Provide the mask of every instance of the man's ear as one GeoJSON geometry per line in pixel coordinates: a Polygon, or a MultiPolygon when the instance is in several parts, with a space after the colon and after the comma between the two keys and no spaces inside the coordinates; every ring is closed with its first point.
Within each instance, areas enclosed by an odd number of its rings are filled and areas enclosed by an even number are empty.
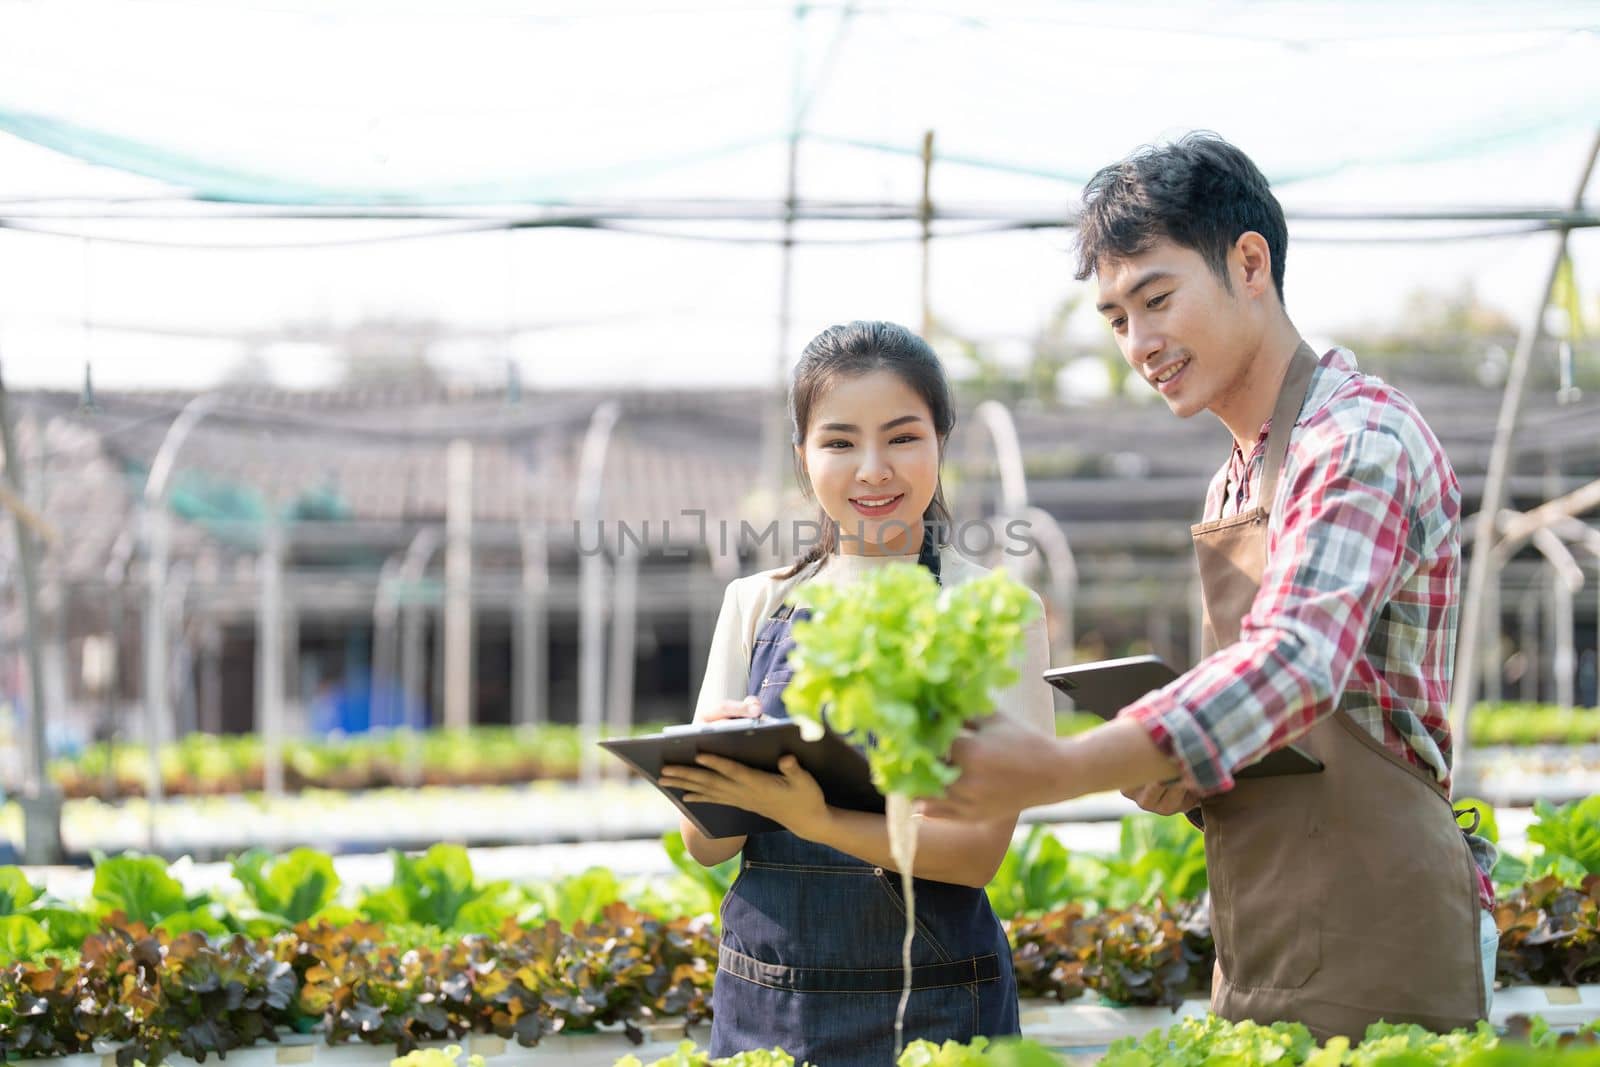
{"type": "Polygon", "coordinates": [[[1273,287],[1271,251],[1264,237],[1254,230],[1242,233],[1236,241],[1230,256],[1230,269],[1244,294],[1253,297],[1260,297],[1273,287]]]}

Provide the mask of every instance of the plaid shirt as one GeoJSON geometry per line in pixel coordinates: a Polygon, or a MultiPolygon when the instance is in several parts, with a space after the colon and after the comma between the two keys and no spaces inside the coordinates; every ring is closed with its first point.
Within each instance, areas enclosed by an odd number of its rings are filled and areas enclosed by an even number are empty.
{"type": "MultiPolygon", "coordinates": [[[[1336,347],[1320,360],[1291,441],[1268,526],[1267,558],[1261,588],[1242,623],[1239,641],[1213,654],[1175,682],[1125,709],[1181,767],[1186,784],[1207,796],[1233,787],[1233,771],[1298,738],[1339,705],[1389,749],[1449,786],[1452,744],[1447,715],[1458,610],[1460,493],[1456,477],[1436,438],[1404,394],[1357,370],[1352,353],[1336,347]]],[[[1268,430],[1265,425],[1248,459],[1236,447],[1208,492],[1204,518],[1226,517],[1255,504],[1268,430]],[[1225,486],[1236,486],[1236,497],[1223,501],[1225,486]]]]}
{"type": "MultiPolygon", "coordinates": [[[[1124,709],[1180,767],[1185,784],[1206,796],[1233,788],[1233,771],[1300,737],[1338,706],[1391,751],[1432,775],[1449,791],[1452,745],[1448,712],[1458,615],[1460,490],[1455,474],[1439,443],[1408,398],[1379,379],[1359,373],[1352,353],[1336,347],[1321,358],[1296,424],[1268,524],[1266,562],[1260,589],[1241,624],[1239,641],[1214,653],[1176,681],[1124,709]]],[[[1248,459],[1236,445],[1208,491],[1204,518],[1227,517],[1255,504],[1270,425],[1264,425],[1248,459]]],[[[1468,838],[1480,870],[1480,899],[1492,907],[1493,847],[1481,839],[1468,838]]]]}

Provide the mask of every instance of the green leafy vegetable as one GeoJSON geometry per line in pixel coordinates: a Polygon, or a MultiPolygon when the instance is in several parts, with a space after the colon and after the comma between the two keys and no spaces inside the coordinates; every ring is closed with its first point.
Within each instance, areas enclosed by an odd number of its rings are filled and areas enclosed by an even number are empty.
{"type": "Polygon", "coordinates": [[[613,1067],[794,1067],[795,1061],[788,1053],[781,1049],[764,1049],[745,1051],[729,1057],[711,1058],[708,1053],[697,1048],[692,1041],[685,1041],[671,1054],[645,1065],[637,1057],[630,1055],[618,1060],[613,1067]]]}
{"type": "Polygon", "coordinates": [[[1075,881],[1071,856],[1050,828],[1037,823],[1030,826],[1020,845],[1010,847],[986,891],[996,915],[1003,920],[1025,915],[1042,913],[1067,904],[1080,896],[1081,887],[1075,881]]]}
{"type": "Polygon", "coordinates": [[[96,864],[93,891],[97,914],[104,916],[120,911],[129,922],[151,925],[170,915],[191,909],[181,884],[167,872],[165,861],[159,857],[120,856],[102,860],[96,864]]]}
{"type": "Polygon", "coordinates": [[[290,925],[308,920],[333,901],[341,882],[329,855],[307,848],[297,848],[280,857],[259,849],[252,849],[233,861],[234,874],[261,911],[282,918],[290,925]]]}
{"type": "Polygon", "coordinates": [[[896,1062],[896,1067],[1061,1067],[1064,1061],[1060,1056],[1035,1041],[1012,1038],[993,1042],[980,1036],[967,1043],[946,1040],[942,1045],[921,1039],[910,1043],[896,1062]]]}
{"type": "Polygon", "coordinates": [[[1568,857],[1590,874],[1600,874],[1600,793],[1559,807],[1542,800],[1536,801],[1534,807],[1537,820],[1527,831],[1528,840],[1543,846],[1545,853],[1568,857]]]}
{"type": "Polygon", "coordinates": [[[818,582],[811,590],[812,617],[795,625],[794,673],[783,695],[790,716],[817,729],[821,724],[866,745],[874,783],[884,794],[939,796],[959,772],[942,762],[959,731],[970,720],[993,713],[993,693],[1018,680],[1015,664],[1023,650],[1025,626],[1039,614],[1035,597],[1000,571],[943,591],[924,567],[894,562],[846,588],[818,582]]]}
{"type": "Polygon", "coordinates": [[[0,866],[0,917],[16,914],[24,910],[39,897],[40,891],[28,881],[25,875],[19,867],[11,865],[0,866]]]}
{"type": "MultiPolygon", "coordinates": [[[[459,1058],[462,1051],[460,1045],[452,1045],[442,1049],[418,1049],[391,1060],[391,1067],[460,1067],[459,1058]]],[[[467,1067],[484,1067],[484,1057],[474,1054],[467,1058],[467,1067]]]]}
{"type": "Polygon", "coordinates": [[[45,928],[33,918],[23,915],[0,916],[0,963],[28,958],[50,947],[51,939],[45,928]]]}
{"type": "Polygon", "coordinates": [[[1109,884],[1105,887],[1105,898],[1111,905],[1152,904],[1159,896],[1174,901],[1195,899],[1208,888],[1203,834],[1185,819],[1142,813],[1126,817],[1121,822],[1118,854],[1108,865],[1109,884]]]}

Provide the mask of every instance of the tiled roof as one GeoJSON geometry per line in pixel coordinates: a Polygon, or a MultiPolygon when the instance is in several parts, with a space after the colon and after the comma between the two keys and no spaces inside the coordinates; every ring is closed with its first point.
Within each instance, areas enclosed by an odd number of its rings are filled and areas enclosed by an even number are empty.
{"type": "MultiPolygon", "coordinates": [[[[584,433],[598,403],[616,399],[623,409],[608,454],[601,514],[612,521],[673,518],[686,508],[733,519],[758,483],[762,416],[776,407],[772,396],[753,390],[528,392],[510,402],[504,392],[366,387],[317,392],[254,389],[235,392],[197,427],[181,452],[175,486],[242,487],[239,499],[283,504],[311,496],[330,501],[349,519],[396,523],[432,523],[446,515],[446,445],[456,436],[473,439],[475,517],[484,522],[513,522],[523,516],[566,528],[575,517],[576,472],[584,433]]],[[[1121,401],[1081,407],[1018,406],[1015,415],[1035,501],[1072,523],[1147,517],[1189,521],[1207,479],[1225,453],[1227,436],[1214,419],[1175,420],[1157,405],[1121,401]]],[[[77,573],[102,572],[118,534],[131,528],[142,477],[188,393],[100,393],[95,415],[81,414],[76,393],[27,392],[15,396],[25,436],[44,419],[49,459],[45,466],[48,516],[70,536],[69,569],[77,573]]],[[[1560,407],[1547,391],[1530,394],[1517,435],[1521,469],[1540,474],[1550,453],[1559,451],[1566,474],[1586,480],[1600,474],[1600,399],[1560,407]]],[[[1497,391],[1472,387],[1414,385],[1408,389],[1445,445],[1471,498],[1485,465],[1501,398],[1497,391]]],[[[957,501],[992,473],[991,449],[964,408],[949,455],[957,501]]]]}

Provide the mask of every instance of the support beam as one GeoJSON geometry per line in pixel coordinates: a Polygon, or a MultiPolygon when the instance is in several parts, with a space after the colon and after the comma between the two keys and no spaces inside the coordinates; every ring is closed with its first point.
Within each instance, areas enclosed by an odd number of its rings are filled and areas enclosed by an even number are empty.
{"type": "Polygon", "coordinates": [[[256,726],[263,738],[264,789],[268,796],[281,796],[283,791],[284,690],[285,674],[283,612],[283,573],[285,552],[282,526],[274,517],[265,523],[264,541],[258,563],[259,592],[255,673],[256,701],[256,726]]]}
{"type": "MultiPolygon", "coordinates": [[[[20,510],[12,510],[19,562],[19,578],[23,603],[25,654],[30,687],[28,726],[28,760],[25,770],[23,798],[24,818],[23,860],[30,864],[47,864],[59,862],[63,853],[60,834],[60,794],[50,785],[46,772],[47,755],[46,721],[49,712],[41,653],[41,621],[38,603],[39,583],[38,553],[34,532],[20,510]]],[[[4,450],[4,482],[10,491],[10,502],[15,505],[25,500],[22,459],[12,427],[4,382],[0,378],[0,444],[4,450]]]]}
{"type": "Polygon", "coordinates": [[[472,724],[475,681],[472,589],[473,447],[469,440],[459,439],[450,443],[447,456],[447,526],[444,655],[444,719],[446,727],[465,730],[472,724]]]}
{"type": "MultiPolygon", "coordinates": [[[[613,736],[625,733],[633,723],[639,574],[642,549],[631,548],[619,554],[614,571],[608,693],[608,728],[613,736]]],[[[614,761],[606,765],[620,771],[626,769],[614,761]]]]}
{"type": "Polygon", "coordinates": [[[148,845],[151,852],[158,852],[157,814],[165,798],[160,759],[160,746],[170,735],[172,709],[168,673],[170,634],[167,627],[166,588],[170,554],[171,526],[167,497],[170,481],[180,450],[195,426],[222,402],[219,393],[203,393],[194,397],[181,409],[164,436],[148,474],[141,499],[142,523],[147,565],[143,640],[145,729],[149,760],[147,775],[148,845]]]}
{"type": "Polygon", "coordinates": [[[605,556],[605,530],[601,514],[605,464],[612,435],[622,409],[616,400],[599,404],[592,415],[580,452],[574,511],[578,517],[577,539],[580,558],[579,690],[580,780],[590,785],[599,779],[598,742],[604,713],[606,591],[608,566],[605,556]]]}
{"type": "MultiPolygon", "coordinates": [[[[1458,738],[1467,738],[1469,716],[1476,697],[1486,586],[1492,578],[1493,563],[1491,555],[1497,518],[1506,501],[1506,484],[1512,460],[1512,444],[1520,413],[1532,354],[1542,336],[1545,311],[1563,258],[1570,227],[1558,227],[1550,262],[1537,302],[1523,328],[1509,369],[1477,519],[1478,527],[1458,629],[1459,643],[1450,711],[1451,732],[1458,738]]],[[[1600,154],[1600,131],[1598,129],[1570,202],[1573,213],[1582,209],[1586,190],[1600,154]]],[[[1456,746],[1455,776],[1462,780],[1470,746],[1463,743],[1456,746]]]]}
{"type": "Polygon", "coordinates": [[[528,521],[523,524],[521,543],[521,594],[516,615],[516,643],[513,663],[515,704],[514,721],[519,725],[541,725],[548,721],[548,610],[547,601],[549,584],[548,545],[542,523],[528,521]]]}

